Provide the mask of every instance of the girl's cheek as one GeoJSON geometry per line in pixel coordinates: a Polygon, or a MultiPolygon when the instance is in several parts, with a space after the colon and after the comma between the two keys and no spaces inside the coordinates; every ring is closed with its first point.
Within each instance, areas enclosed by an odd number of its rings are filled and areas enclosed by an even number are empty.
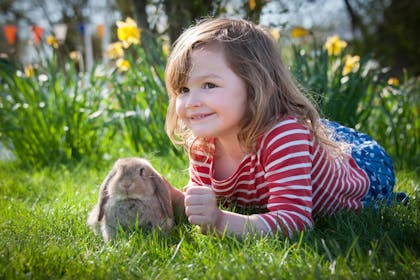
{"type": "Polygon", "coordinates": [[[185,109],[184,103],[181,98],[177,98],[176,100],[175,109],[176,114],[181,118],[184,118],[185,114],[184,111],[185,113],[184,107],[185,109]]]}

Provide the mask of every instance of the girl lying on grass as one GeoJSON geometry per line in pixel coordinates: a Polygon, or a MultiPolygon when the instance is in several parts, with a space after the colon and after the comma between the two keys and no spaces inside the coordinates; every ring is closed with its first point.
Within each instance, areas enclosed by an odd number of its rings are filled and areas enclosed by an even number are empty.
{"type": "MultiPolygon", "coordinates": [[[[204,233],[213,231],[241,236],[249,233],[291,236],[314,225],[314,217],[321,214],[332,214],[343,209],[358,210],[381,201],[391,203],[395,196],[393,190],[395,179],[392,161],[382,148],[369,136],[327,120],[322,120],[314,106],[298,88],[284,64],[275,41],[263,28],[245,20],[219,18],[202,20],[188,29],[178,38],[168,59],[166,71],[166,83],[169,94],[169,104],[166,123],[168,135],[174,143],[183,145],[188,152],[190,181],[182,192],[172,187],[171,192],[176,213],[185,214],[191,224],[199,225],[204,233]],[[234,209],[251,208],[256,210],[254,214],[246,215],[219,209],[219,203],[234,209]]],[[[405,198],[405,194],[399,194],[399,198],[405,198]]]]}

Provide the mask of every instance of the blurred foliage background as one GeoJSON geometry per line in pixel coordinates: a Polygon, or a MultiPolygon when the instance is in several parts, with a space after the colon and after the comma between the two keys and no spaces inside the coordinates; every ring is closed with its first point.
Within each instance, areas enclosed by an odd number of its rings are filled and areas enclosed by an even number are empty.
{"type": "Polygon", "coordinates": [[[43,166],[51,164],[86,161],[95,162],[136,154],[170,154],[183,155],[169,141],[164,131],[167,98],[164,85],[164,66],[170,46],[181,32],[199,18],[206,16],[227,16],[245,18],[270,27],[294,76],[304,90],[318,105],[324,116],[370,134],[384,146],[398,164],[418,168],[420,155],[419,43],[415,28],[419,25],[420,1],[396,0],[308,0],[286,1],[240,0],[192,1],[172,0],[125,1],[117,0],[92,1],[84,0],[55,1],[37,0],[5,0],[0,2],[0,22],[1,26],[14,25],[20,30],[13,45],[7,40],[0,40],[0,134],[1,150],[10,150],[19,161],[28,166],[43,166]],[[323,16],[316,11],[327,4],[332,8],[341,3],[340,22],[325,16],[326,24],[305,26],[305,17],[295,18],[298,12],[310,6],[314,8],[307,17],[318,18],[323,16]],[[67,24],[67,34],[62,41],[58,40],[53,27],[58,23],[67,24]],[[41,43],[35,43],[28,28],[42,25],[41,43]],[[345,34],[335,34],[346,29],[341,27],[346,21],[349,28],[345,34]],[[99,33],[99,21],[102,28],[99,33]]]}
{"type": "MultiPolygon", "coordinates": [[[[194,0],[190,1],[174,0],[132,0],[128,1],[114,0],[91,1],[86,0],[53,1],[41,0],[2,0],[0,4],[0,24],[14,23],[21,26],[37,24],[40,20],[44,21],[45,33],[51,32],[54,23],[60,22],[68,25],[68,31],[65,43],[68,51],[81,49],[83,45],[81,36],[78,31],[81,23],[92,23],[99,20],[104,21],[106,29],[115,30],[114,20],[131,17],[135,19],[142,30],[144,47],[148,47],[148,41],[150,37],[165,37],[171,44],[183,30],[198,18],[209,15],[215,16],[224,15],[246,18],[258,23],[264,13],[279,18],[285,18],[310,5],[314,7],[312,17],[324,16],[316,14],[317,8],[328,5],[344,7],[342,20],[332,22],[326,17],[322,26],[313,26],[318,31],[325,30],[321,36],[325,37],[331,30],[331,26],[339,26],[350,21],[351,38],[346,38],[359,55],[371,55],[384,66],[390,67],[394,74],[402,77],[404,68],[413,76],[419,76],[419,63],[420,59],[419,38],[416,28],[420,25],[420,2],[407,0],[339,0],[335,1],[321,0],[298,0],[294,1],[278,0],[269,1],[265,0],[194,0]]],[[[17,59],[25,50],[28,41],[23,34],[17,38],[16,45],[11,49],[4,40],[0,40],[0,52],[5,53],[10,57],[17,59]]],[[[100,39],[94,33],[93,38],[96,58],[101,58],[100,39]]],[[[280,21],[283,29],[289,28],[287,20],[280,21]]],[[[273,24],[279,25],[279,20],[273,24]]]]}

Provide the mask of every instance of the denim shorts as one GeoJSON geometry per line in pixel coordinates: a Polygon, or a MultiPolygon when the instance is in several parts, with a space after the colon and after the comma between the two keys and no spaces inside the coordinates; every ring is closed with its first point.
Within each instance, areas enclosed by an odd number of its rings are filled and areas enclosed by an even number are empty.
{"type": "Polygon", "coordinates": [[[408,200],[408,196],[403,193],[394,193],[393,191],[395,183],[395,174],[392,160],[390,157],[380,145],[368,135],[353,129],[328,120],[322,120],[322,123],[332,130],[331,139],[343,141],[351,145],[351,155],[359,167],[365,171],[370,181],[370,186],[367,194],[361,200],[364,208],[373,207],[377,208],[381,202],[390,206],[396,201],[406,203],[408,200]]]}

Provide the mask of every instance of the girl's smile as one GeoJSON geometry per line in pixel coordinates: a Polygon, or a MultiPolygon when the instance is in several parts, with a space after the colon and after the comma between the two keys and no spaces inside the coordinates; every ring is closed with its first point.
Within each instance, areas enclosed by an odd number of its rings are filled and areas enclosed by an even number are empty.
{"type": "Polygon", "coordinates": [[[189,115],[189,120],[192,121],[199,121],[208,117],[214,115],[214,113],[209,113],[211,114],[194,114],[190,116],[189,115]]]}

